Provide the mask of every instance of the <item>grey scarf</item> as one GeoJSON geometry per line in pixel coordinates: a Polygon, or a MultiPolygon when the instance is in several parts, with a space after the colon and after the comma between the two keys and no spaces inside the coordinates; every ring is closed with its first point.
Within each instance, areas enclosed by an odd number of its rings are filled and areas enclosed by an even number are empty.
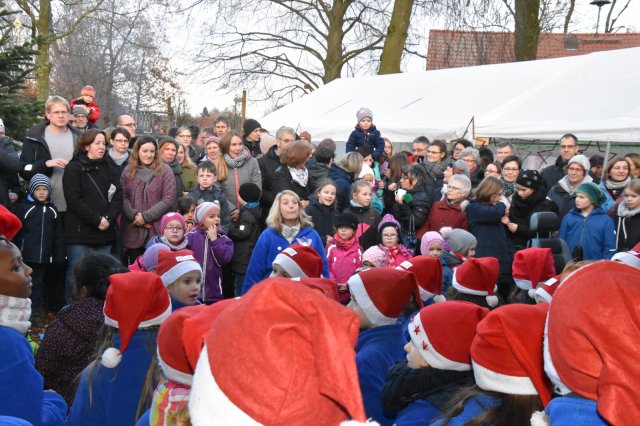
{"type": "Polygon", "coordinates": [[[295,225],[291,227],[283,224],[281,233],[283,236],[288,242],[290,244],[292,243],[296,236],[300,231],[300,224],[295,225]]]}
{"type": "Polygon", "coordinates": [[[108,152],[109,157],[113,160],[116,165],[121,166],[129,157],[129,153],[127,150],[125,153],[120,155],[116,154],[114,150],[112,149],[111,148],[108,152]]]}

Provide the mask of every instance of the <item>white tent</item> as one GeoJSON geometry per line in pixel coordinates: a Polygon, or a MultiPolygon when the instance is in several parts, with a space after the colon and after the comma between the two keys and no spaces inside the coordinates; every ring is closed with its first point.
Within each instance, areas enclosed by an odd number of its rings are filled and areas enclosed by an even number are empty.
{"type": "Polygon", "coordinates": [[[355,113],[362,105],[372,109],[374,123],[384,136],[395,142],[409,142],[419,135],[450,139],[460,137],[468,130],[466,137],[470,139],[474,136],[555,140],[564,133],[573,132],[582,140],[621,142],[640,142],[640,47],[563,58],[379,76],[339,79],[260,119],[262,126],[273,132],[282,125],[309,131],[315,142],[327,137],[345,142],[356,123],[355,113]],[[469,124],[474,117],[475,132],[469,124]]]}

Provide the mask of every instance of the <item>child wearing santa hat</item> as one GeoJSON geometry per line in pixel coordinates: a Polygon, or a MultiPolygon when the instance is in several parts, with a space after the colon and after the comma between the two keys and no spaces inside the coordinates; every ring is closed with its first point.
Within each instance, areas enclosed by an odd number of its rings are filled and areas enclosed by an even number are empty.
{"type": "Polygon", "coordinates": [[[544,282],[554,277],[556,273],[553,256],[552,252],[550,248],[527,248],[527,249],[516,251],[512,265],[512,273],[516,286],[511,294],[509,298],[510,303],[520,303],[535,304],[535,291],[540,283],[544,282]]]}
{"type": "Polygon", "coordinates": [[[555,392],[563,396],[551,401],[546,411],[552,425],[635,425],[640,417],[640,384],[640,365],[638,361],[638,343],[640,339],[640,321],[637,307],[640,302],[640,283],[637,269],[623,263],[604,261],[584,266],[565,279],[555,293],[548,314],[544,342],[544,368],[554,385],[555,392]]]}
{"type": "Polygon", "coordinates": [[[323,266],[322,258],[313,248],[299,244],[293,244],[285,249],[277,255],[273,262],[273,271],[271,274],[272,277],[297,278],[321,278],[323,266]]]}
{"type": "Polygon", "coordinates": [[[520,304],[513,304],[500,307],[491,312],[476,326],[476,333],[471,345],[471,359],[476,386],[461,390],[453,396],[442,420],[434,424],[441,425],[457,425],[468,424],[530,426],[542,415],[539,411],[547,405],[551,399],[551,387],[543,368],[542,356],[543,336],[549,304],[530,305],[520,304]]]}
{"type": "Polygon", "coordinates": [[[220,206],[217,202],[204,202],[196,207],[195,216],[196,227],[186,235],[189,249],[193,251],[195,257],[202,267],[202,272],[204,279],[201,302],[209,304],[223,299],[222,280],[222,267],[230,262],[234,253],[234,248],[232,240],[226,236],[220,227],[220,206]]]}
{"type": "Polygon", "coordinates": [[[408,324],[406,328],[410,336],[410,341],[405,345],[406,361],[398,364],[391,369],[383,392],[383,402],[386,413],[396,416],[394,424],[399,426],[429,423],[435,418],[441,415],[450,398],[455,391],[473,384],[470,350],[471,344],[476,332],[476,326],[490,311],[469,302],[452,301],[426,306],[408,324]]]}
{"type": "Polygon", "coordinates": [[[152,390],[155,385],[153,370],[148,373],[149,367],[155,363],[155,345],[159,325],[171,314],[170,297],[158,275],[145,272],[131,272],[111,275],[104,308],[105,324],[99,335],[98,342],[98,349],[93,361],[82,373],[74,402],[69,414],[68,425],[124,424],[134,424],[140,413],[139,407],[147,407],[152,390]]]}
{"type": "Polygon", "coordinates": [[[24,336],[30,327],[31,302],[29,298],[31,291],[31,268],[23,263],[19,249],[10,242],[21,228],[21,221],[1,204],[0,207],[0,349],[0,399],[0,415],[19,418],[36,425],[64,425],[67,411],[67,406],[63,398],[53,391],[44,390],[44,380],[36,369],[32,349],[24,336]]]}
{"type": "Polygon", "coordinates": [[[146,245],[148,249],[152,244],[162,243],[168,246],[172,251],[182,250],[187,247],[188,241],[185,236],[187,232],[187,228],[184,217],[180,213],[174,212],[164,214],[161,220],[161,234],[154,237],[149,240],[146,245]]]}
{"type": "Polygon", "coordinates": [[[381,393],[388,371],[398,359],[403,358],[404,339],[401,324],[398,319],[408,305],[411,312],[416,310],[415,306],[422,306],[415,274],[405,270],[390,268],[377,268],[355,274],[348,282],[352,300],[347,307],[358,314],[361,330],[356,347],[356,361],[363,400],[367,416],[383,425],[391,425],[394,420],[384,415],[381,402],[381,393]]]}
{"type": "Polygon", "coordinates": [[[452,280],[452,286],[446,291],[446,300],[458,300],[467,301],[487,308],[492,309],[503,303],[496,293],[498,288],[497,283],[499,272],[499,268],[498,259],[491,257],[485,257],[483,258],[472,258],[468,259],[461,265],[454,270],[452,280]]]}
{"type": "Polygon", "coordinates": [[[189,412],[193,426],[224,425],[337,425],[346,420],[351,419],[362,422],[366,419],[358,383],[354,349],[358,331],[358,316],[319,292],[291,279],[272,277],[258,283],[234,304],[226,308],[213,322],[195,368],[189,402],[189,412]]]}
{"type": "Polygon", "coordinates": [[[555,292],[560,285],[562,281],[562,275],[557,275],[545,281],[539,283],[537,288],[535,289],[534,296],[536,303],[551,303],[551,301],[555,292]]]}
{"type": "Polygon", "coordinates": [[[421,255],[416,256],[409,260],[401,263],[396,269],[401,269],[411,272],[415,275],[417,283],[419,287],[420,297],[424,305],[445,301],[446,299],[442,294],[442,268],[440,259],[421,255]]]}
{"type": "Polygon", "coordinates": [[[202,271],[200,265],[196,260],[191,250],[181,250],[179,251],[165,251],[159,252],[157,273],[170,294],[173,311],[200,303],[198,299],[203,299],[202,288],[202,271]]]}

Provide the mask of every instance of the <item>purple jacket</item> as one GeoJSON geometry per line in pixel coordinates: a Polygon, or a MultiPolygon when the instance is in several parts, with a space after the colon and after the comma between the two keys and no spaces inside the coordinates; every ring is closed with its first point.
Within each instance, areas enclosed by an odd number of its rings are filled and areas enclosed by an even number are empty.
{"type": "Polygon", "coordinates": [[[174,206],[176,199],[176,182],[171,168],[164,163],[158,175],[154,175],[151,169],[139,166],[134,177],[130,179],[126,174],[126,169],[121,176],[121,183],[123,194],[123,213],[121,217],[121,233],[123,248],[128,249],[134,249],[142,247],[148,238],[161,234],[160,225],[162,216],[174,206]],[[141,212],[145,221],[154,225],[149,229],[137,226],[132,223],[137,212],[141,212]]]}
{"type": "Polygon", "coordinates": [[[206,303],[214,302],[223,299],[222,282],[222,266],[228,264],[232,259],[234,252],[234,248],[232,240],[225,235],[219,228],[218,233],[218,238],[214,241],[210,241],[207,235],[207,231],[195,226],[195,228],[186,234],[188,241],[188,246],[194,253],[195,257],[203,268],[204,284],[201,289],[200,299],[206,303]]]}

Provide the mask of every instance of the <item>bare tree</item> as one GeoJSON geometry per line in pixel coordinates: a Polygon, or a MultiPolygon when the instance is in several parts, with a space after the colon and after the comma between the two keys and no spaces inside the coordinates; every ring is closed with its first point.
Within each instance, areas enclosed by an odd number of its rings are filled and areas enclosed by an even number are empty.
{"type": "Polygon", "coordinates": [[[401,73],[400,67],[402,56],[408,35],[408,31],[410,24],[414,1],[412,0],[395,0],[394,6],[383,49],[380,60],[380,66],[377,74],[401,73]]]}
{"type": "Polygon", "coordinates": [[[617,0],[612,0],[609,11],[607,17],[605,27],[605,33],[612,33],[618,31],[624,27],[616,27],[615,25],[617,21],[620,17],[622,13],[626,11],[630,4],[632,0],[627,0],[623,7],[620,10],[620,11],[614,14],[614,9],[617,3],[617,0]]]}
{"type": "Polygon", "coordinates": [[[535,60],[537,55],[538,41],[540,30],[539,16],[540,10],[540,0],[515,0],[515,7],[513,12],[515,24],[514,37],[515,41],[514,46],[514,54],[516,61],[535,60]]]}

